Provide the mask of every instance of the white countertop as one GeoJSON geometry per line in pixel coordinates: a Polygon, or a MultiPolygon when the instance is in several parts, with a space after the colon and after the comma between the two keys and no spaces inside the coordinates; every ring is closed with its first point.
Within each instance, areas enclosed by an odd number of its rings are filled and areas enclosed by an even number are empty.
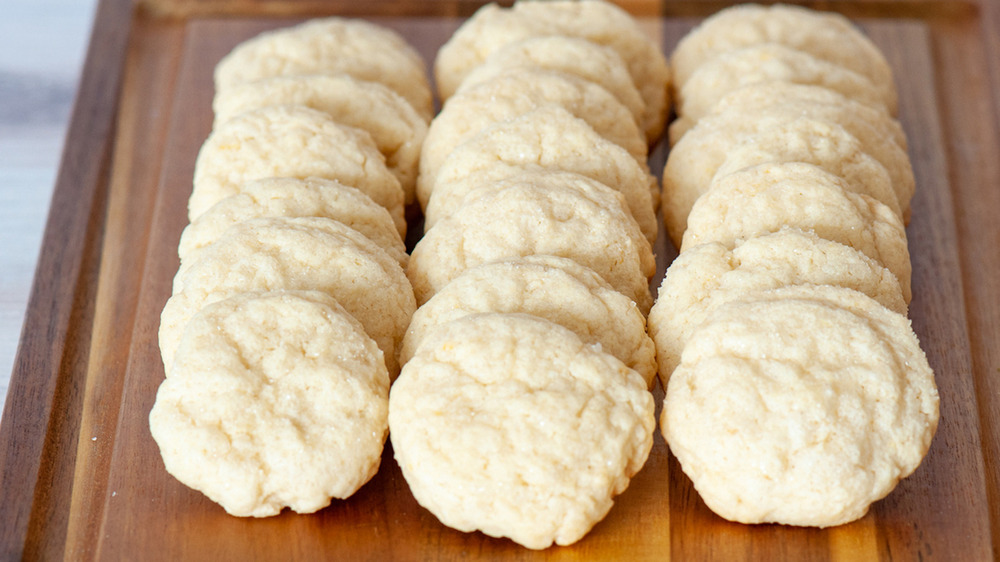
{"type": "Polygon", "coordinates": [[[96,0],[4,0],[0,5],[0,414],[5,400],[38,255],[73,99],[89,37],[96,0]]]}

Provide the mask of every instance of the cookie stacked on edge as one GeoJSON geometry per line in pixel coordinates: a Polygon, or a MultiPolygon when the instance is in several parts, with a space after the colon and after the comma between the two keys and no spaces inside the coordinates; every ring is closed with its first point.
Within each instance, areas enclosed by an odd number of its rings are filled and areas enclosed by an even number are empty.
{"type": "Polygon", "coordinates": [[[896,96],[889,65],[868,38],[842,16],[794,7],[745,5],[718,12],[681,40],[671,59],[678,101],[678,119],[669,128],[673,146],[664,171],[662,210],[667,229],[680,254],[667,271],[648,321],[656,345],[659,373],[666,392],[660,430],[707,505],[726,519],[748,523],[772,522],[822,527],[854,521],[917,467],[927,451],[938,421],[938,396],[931,369],[905,314],[910,300],[910,264],[904,227],[915,185],[904,133],[895,118],[896,96]]]}
{"type": "Polygon", "coordinates": [[[215,127],[198,154],[187,227],[178,246],[181,264],[161,317],[159,340],[166,373],[149,420],[167,470],[184,484],[201,491],[233,515],[262,517],[277,514],[286,506],[300,513],[316,512],[335,498],[347,498],[376,473],[388,430],[388,389],[398,370],[398,348],[416,305],[406,273],[404,205],[413,198],[420,150],[433,109],[424,61],[402,38],[390,29],[360,20],[329,18],[264,33],[239,45],[216,66],[215,127]]]}
{"type": "Polygon", "coordinates": [[[651,246],[656,237],[658,184],[647,168],[647,149],[663,131],[668,91],[667,60],[627,13],[608,3],[591,0],[580,2],[516,2],[512,8],[487,5],[462,25],[438,53],[434,69],[444,108],[429,127],[420,162],[416,198],[425,211],[425,233],[412,252],[407,272],[419,305],[402,345],[403,369],[390,394],[389,423],[395,456],[416,499],[447,526],[466,531],[479,530],[536,549],[576,542],[610,511],[613,497],[623,491],[649,455],[655,424],[650,386],[656,378],[652,343],[645,331],[645,315],[652,303],[648,283],[656,268],[651,246]]]}

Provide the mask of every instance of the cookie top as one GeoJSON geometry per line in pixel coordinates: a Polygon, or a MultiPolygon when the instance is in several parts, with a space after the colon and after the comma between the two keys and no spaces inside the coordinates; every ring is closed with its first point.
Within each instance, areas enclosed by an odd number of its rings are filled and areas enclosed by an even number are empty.
{"type": "Polygon", "coordinates": [[[770,162],[780,163],[801,162],[815,165],[845,180],[853,192],[864,193],[885,204],[902,217],[905,214],[888,172],[884,166],[865,152],[859,140],[836,123],[804,117],[773,128],[753,133],[727,152],[726,157],[715,173],[715,177],[724,176],[748,167],[770,162]]]}
{"type": "Polygon", "coordinates": [[[445,101],[453,94],[468,74],[491,54],[507,44],[534,37],[559,35],[582,38],[615,50],[625,63],[645,105],[644,115],[640,127],[650,144],[660,137],[667,114],[670,73],[666,58],[657,44],[644,34],[630,14],[611,3],[598,0],[569,1],[563,0],[543,2],[521,0],[508,9],[493,3],[482,7],[458,29],[438,52],[434,65],[434,72],[440,97],[445,101]]]}
{"type": "Polygon", "coordinates": [[[370,135],[363,130],[337,123],[327,113],[301,106],[270,106],[240,114],[216,128],[202,145],[196,160],[193,191],[189,200],[189,218],[191,222],[217,202],[240,191],[242,184],[253,180],[271,177],[317,177],[334,180],[359,189],[390,212],[402,232],[405,222],[403,205],[404,193],[398,181],[388,169],[370,135]]]}
{"type": "Polygon", "coordinates": [[[185,228],[181,236],[178,251],[182,264],[194,259],[193,255],[219,238],[229,227],[251,218],[266,217],[320,217],[334,219],[363,234],[392,256],[405,268],[408,258],[401,235],[388,211],[358,190],[335,181],[316,178],[299,179],[293,178],[268,178],[249,182],[243,185],[240,193],[228,197],[213,206],[185,228]]]}
{"type": "Polygon", "coordinates": [[[499,312],[524,313],[549,320],[571,330],[586,343],[597,345],[643,376],[649,385],[653,385],[656,369],[653,343],[646,332],[646,321],[634,302],[615,290],[595,272],[568,259],[544,255],[534,255],[515,259],[489,263],[470,268],[447,284],[415,312],[401,345],[400,362],[405,364],[422,341],[440,325],[476,313],[499,312]]]}
{"type": "Polygon", "coordinates": [[[217,64],[214,74],[216,91],[222,91],[240,84],[278,76],[314,74],[348,74],[362,80],[382,83],[403,97],[428,121],[433,114],[433,102],[426,67],[420,54],[397,33],[391,29],[357,18],[328,17],[312,19],[296,26],[286,27],[262,33],[239,44],[217,64]]]}
{"type": "Polygon", "coordinates": [[[159,389],[149,417],[150,429],[169,473],[188,486],[201,491],[232,515],[261,517],[275,515],[286,506],[299,513],[312,513],[328,505],[332,498],[348,498],[376,473],[388,428],[388,378],[379,348],[360,326],[331,296],[316,292],[244,293],[206,307],[193,317],[186,330],[174,364],[159,389]]]}
{"type": "MultiPolygon", "coordinates": [[[[717,101],[706,116],[720,114],[752,116],[772,110],[788,112],[798,112],[802,115],[815,115],[831,113],[839,117],[838,123],[850,129],[852,123],[864,123],[878,138],[889,139],[904,151],[909,147],[906,135],[900,123],[882,108],[874,108],[826,87],[810,84],[803,84],[781,81],[769,81],[752,83],[729,92],[717,101]]],[[[682,117],[671,123],[669,134],[671,145],[676,144],[695,123],[682,117]]]]}
{"type": "Polygon", "coordinates": [[[901,219],[886,206],[866,195],[851,193],[843,180],[813,165],[800,163],[758,165],[714,180],[710,189],[696,201],[688,220],[688,227],[683,236],[681,251],[708,242],[718,242],[732,249],[738,241],[777,231],[784,226],[814,231],[820,237],[845,244],[876,260],[892,272],[900,282],[904,299],[908,303],[911,297],[910,285],[911,267],[905,230],[901,219]]]}
{"type": "Polygon", "coordinates": [[[552,70],[525,70],[521,72],[504,74],[464,90],[450,98],[429,128],[421,155],[418,180],[418,192],[431,193],[439,170],[449,153],[490,125],[517,117],[544,106],[559,105],[575,116],[584,120],[601,136],[625,149],[643,166],[647,157],[647,146],[627,109],[606,90],[593,83],[572,75],[552,70]]]}
{"type": "Polygon", "coordinates": [[[745,523],[771,522],[822,527],[841,524],[863,517],[871,503],[883,497],[916,468],[927,451],[938,422],[938,396],[932,372],[907,319],[855,290],[837,287],[789,287],[720,306],[692,334],[667,389],[660,427],[671,449],[707,505],[724,518],[745,523]]]}
{"type": "Polygon", "coordinates": [[[650,186],[657,186],[655,178],[641,167],[625,150],[600,136],[583,120],[556,105],[544,106],[513,119],[491,125],[457,147],[445,159],[438,173],[432,196],[427,201],[425,209],[425,230],[430,228],[440,219],[453,213],[469,192],[482,185],[530,170],[546,169],[568,171],[589,177],[622,193],[634,218],[651,244],[655,241],[658,230],[658,222],[650,196],[650,186]]]}
{"type": "MultiPolygon", "coordinates": [[[[853,111],[862,105],[821,104],[792,98],[785,98],[786,105],[743,111],[731,110],[706,116],[674,145],[670,152],[663,173],[661,206],[668,233],[675,244],[679,242],[686,224],[686,216],[698,195],[705,191],[719,168],[734,148],[746,142],[751,142],[751,136],[785,127],[801,119],[809,119],[839,126],[857,139],[862,150],[886,168],[904,216],[908,214],[909,203],[915,190],[915,182],[912,165],[906,152],[889,136],[853,111]]],[[[758,86],[750,86],[729,94],[733,96],[758,86]]],[[[815,88],[807,86],[795,86],[799,88],[815,88]]]]}
{"type": "Polygon", "coordinates": [[[806,52],[775,43],[763,43],[722,53],[699,66],[677,94],[677,113],[694,122],[711,112],[711,108],[726,94],[747,85],[769,81],[779,81],[820,86],[833,90],[861,103],[896,114],[898,101],[894,85],[891,81],[878,84],[873,83],[870,79],[849,69],[818,58],[806,52]]]}
{"type": "Polygon", "coordinates": [[[762,43],[775,43],[796,49],[863,75],[876,84],[892,83],[892,70],[879,49],[856,27],[842,15],[787,5],[764,6],[755,4],[744,4],[719,11],[682,38],[672,53],[670,61],[675,87],[681,89],[695,72],[704,64],[723,53],[762,43]]]}
{"type": "Polygon", "coordinates": [[[277,105],[302,105],[325,112],[336,122],[367,131],[384,158],[387,166],[402,186],[409,202],[413,200],[420,151],[428,124],[404,98],[383,84],[361,80],[346,74],[334,75],[306,75],[273,77],[243,84],[218,92],[213,103],[216,124],[220,124],[241,113],[263,107],[277,105]]]}
{"type": "Polygon", "coordinates": [[[667,270],[659,289],[658,298],[650,312],[648,320],[649,333],[655,342],[660,376],[665,389],[670,375],[679,363],[682,351],[691,334],[715,308],[728,301],[746,299],[758,292],[793,285],[831,285],[849,288],[862,292],[893,311],[906,315],[907,308],[899,281],[889,270],[868,256],[848,246],[821,238],[814,233],[791,228],[782,228],[776,232],[738,242],[732,250],[721,243],[712,242],[689,248],[675,259],[667,270]]]}
{"type": "Polygon", "coordinates": [[[441,220],[418,242],[411,255],[407,273],[419,303],[424,303],[447,283],[466,269],[488,262],[536,254],[548,254],[572,259],[596,272],[616,289],[635,301],[644,315],[652,304],[648,281],[655,272],[655,261],[650,246],[627,210],[621,194],[604,185],[583,176],[566,172],[536,171],[501,180],[469,195],[464,204],[449,217],[441,220]]]}
{"type": "Polygon", "coordinates": [[[565,72],[595,83],[612,93],[632,114],[638,126],[642,124],[645,104],[634,83],[623,60],[613,49],[582,38],[558,35],[531,38],[507,44],[491,54],[479,65],[473,68],[460,85],[458,91],[488,80],[500,74],[538,68],[565,72]]]}
{"type": "Polygon", "coordinates": [[[168,371],[186,323],[197,311],[211,303],[242,292],[285,290],[317,290],[331,295],[353,316],[358,319],[383,352],[390,377],[398,373],[396,351],[415,308],[413,293],[402,269],[396,260],[363,235],[333,219],[311,218],[260,218],[246,220],[228,229],[222,237],[202,251],[174,280],[174,292],[162,310],[159,337],[161,353],[168,371]]]}
{"type": "Polygon", "coordinates": [[[641,377],[612,356],[580,340],[572,331],[545,320],[522,314],[475,314],[446,324],[423,341],[390,392],[390,437],[398,464],[417,501],[448,526],[467,532],[477,529],[491,536],[507,537],[530,549],[575,543],[611,509],[613,496],[621,493],[649,455],[655,423],[653,399],[641,377]]]}

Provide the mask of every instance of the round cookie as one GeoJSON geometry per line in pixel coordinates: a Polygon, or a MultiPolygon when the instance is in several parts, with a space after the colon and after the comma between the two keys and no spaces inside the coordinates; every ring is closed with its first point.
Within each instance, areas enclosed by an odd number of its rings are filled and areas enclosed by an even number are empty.
{"type": "Polygon", "coordinates": [[[479,530],[491,536],[506,537],[530,549],[571,544],[583,537],[612,507],[613,497],[623,492],[649,456],[655,424],[654,402],[642,378],[611,355],[581,341],[573,332],[548,321],[522,314],[477,314],[444,324],[423,342],[390,391],[389,408],[390,435],[396,459],[415,499],[447,526],[466,532],[479,530]]]}
{"type": "Polygon", "coordinates": [[[632,113],[637,125],[641,125],[645,108],[645,103],[637,90],[625,64],[616,51],[588,40],[569,36],[556,35],[530,38],[505,45],[491,54],[468,74],[457,91],[486,81],[503,73],[522,71],[526,69],[545,69],[565,72],[593,82],[609,91],[632,113]]]}
{"type": "Polygon", "coordinates": [[[887,170],[883,165],[866,153],[858,139],[839,126],[830,122],[807,118],[800,118],[772,129],[761,131],[750,136],[743,142],[729,150],[725,159],[714,174],[716,178],[750,167],[770,162],[777,163],[801,162],[815,165],[845,180],[852,191],[869,195],[885,204],[902,217],[903,211],[887,170]]]}
{"type": "Polygon", "coordinates": [[[650,145],[661,136],[669,105],[668,95],[671,71],[661,50],[639,27],[631,15],[611,3],[598,0],[568,1],[518,1],[509,9],[491,3],[480,9],[457,30],[438,52],[433,66],[439,94],[442,100],[448,99],[457,89],[466,76],[492,53],[510,43],[534,37],[558,35],[582,38],[615,50],[625,63],[645,105],[644,116],[639,125],[650,145]]]}
{"type": "Polygon", "coordinates": [[[869,106],[887,111],[894,116],[897,112],[897,95],[893,84],[889,82],[877,85],[864,76],[853,71],[813,56],[805,52],[774,43],[765,43],[722,53],[700,65],[676,96],[678,114],[693,122],[710,113],[714,105],[728,93],[750,84],[771,81],[779,81],[820,86],[830,89],[869,106]]]}
{"type": "Polygon", "coordinates": [[[712,242],[689,248],[678,256],[667,270],[648,318],[649,333],[656,345],[658,368],[664,389],[670,376],[679,363],[682,351],[691,334],[715,308],[726,302],[746,299],[759,292],[794,285],[833,285],[857,290],[871,297],[891,310],[906,315],[907,308],[899,281],[889,270],[868,256],[843,244],[820,238],[816,234],[792,228],[782,228],[776,232],[739,242],[731,250],[721,243],[712,242]]]}
{"type": "Polygon", "coordinates": [[[395,353],[415,308],[412,290],[399,263],[360,233],[333,219],[312,218],[261,218],[244,221],[228,229],[223,237],[201,251],[197,258],[175,278],[173,293],[162,311],[159,338],[162,357],[168,370],[172,362],[185,325],[196,312],[211,303],[242,292],[284,290],[317,290],[331,295],[353,316],[359,320],[384,353],[386,365],[391,376],[399,372],[395,353]]]}
{"type": "Polygon", "coordinates": [[[525,70],[517,73],[505,74],[462,91],[451,98],[430,125],[423,147],[419,166],[418,193],[429,193],[433,191],[439,169],[449,154],[461,144],[492,124],[515,118],[536,109],[549,105],[559,105],[575,116],[585,121],[602,137],[620,146],[630,153],[641,166],[646,166],[647,146],[627,109],[606,90],[595,84],[572,75],[552,70],[525,70]]]}
{"type": "MultiPolygon", "coordinates": [[[[727,93],[713,105],[710,113],[706,115],[729,114],[752,116],[772,110],[801,112],[802,115],[814,115],[816,111],[834,112],[841,120],[865,124],[876,137],[891,140],[904,151],[908,148],[906,135],[900,123],[883,109],[871,107],[825,87],[814,85],[777,81],[752,83],[727,93]]],[[[671,144],[676,144],[695,123],[691,120],[681,117],[671,123],[669,133],[671,144]]],[[[848,123],[840,123],[847,128],[851,129],[848,123]]]]}
{"type": "Polygon", "coordinates": [[[661,420],[662,433],[708,507],[724,518],[745,523],[771,522],[824,527],[846,523],[862,517],[871,503],[883,497],[916,468],[927,451],[938,422],[938,395],[932,370],[907,319],[857,291],[836,287],[789,287],[720,306],[691,336],[667,389],[661,420]]]}
{"type": "Polygon", "coordinates": [[[216,303],[200,311],[188,325],[175,362],[161,386],[149,416],[150,430],[158,445],[167,471],[187,486],[199,490],[233,515],[261,517],[275,515],[286,506],[299,513],[312,513],[328,505],[332,498],[348,498],[377,472],[388,429],[388,378],[380,350],[357,322],[333,298],[318,292],[245,293],[216,303]]]}
{"type": "Polygon", "coordinates": [[[193,191],[189,200],[189,219],[193,221],[210,207],[224,198],[239,192],[241,186],[248,181],[271,177],[317,177],[334,180],[359,189],[390,212],[401,233],[405,232],[404,195],[398,181],[386,167],[383,158],[367,132],[337,123],[326,113],[300,106],[271,106],[241,114],[216,128],[201,147],[196,160],[193,191]]]}
{"type": "Polygon", "coordinates": [[[181,235],[178,253],[183,265],[192,260],[198,251],[215,241],[230,227],[251,218],[268,217],[320,217],[334,219],[365,235],[405,267],[408,259],[404,243],[391,216],[386,209],[358,190],[335,181],[316,178],[268,178],[249,182],[241,186],[240,193],[228,197],[213,206],[185,228],[181,235]]]}
{"type": "Polygon", "coordinates": [[[484,187],[479,195],[472,193],[454,214],[438,222],[417,244],[411,254],[407,272],[420,305],[466,269],[485,263],[535,254],[548,254],[572,259],[596,272],[616,289],[636,302],[642,312],[647,313],[652,303],[648,282],[655,272],[655,260],[650,246],[627,210],[621,194],[591,179],[573,173],[545,171],[521,174],[484,187]]]}
{"type": "Polygon", "coordinates": [[[515,259],[489,263],[468,269],[445,286],[415,312],[400,348],[400,363],[405,364],[422,341],[440,325],[472,314],[493,312],[525,313],[551,321],[571,330],[587,344],[597,345],[643,376],[650,387],[654,383],[656,370],[654,345],[646,332],[646,321],[634,302],[615,290],[595,272],[568,259],[544,255],[534,255],[515,259]]]}
{"type": "Polygon", "coordinates": [[[798,50],[861,74],[876,84],[891,84],[893,80],[891,68],[881,52],[867,37],[846,18],[836,13],[817,11],[791,5],[776,5],[768,7],[754,4],[744,4],[719,11],[683,37],[674,50],[670,60],[675,88],[682,89],[692,75],[704,64],[723,53],[762,43],[776,43],[798,50]]]}
{"type": "Polygon", "coordinates": [[[658,233],[658,222],[650,196],[651,184],[657,192],[655,178],[639,166],[625,150],[598,135],[587,123],[557,105],[544,106],[513,119],[491,125],[457,147],[445,159],[438,173],[432,197],[427,200],[424,226],[427,231],[441,218],[449,216],[459,207],[467,194],[482,185],[532,170],[559,170],[576,173],[598,181],[622,193],[630,210],[651,245],[658,233]]]}
{"type": "Polygon", "coordinates": [[[406,100],[383,84],[360,80],[342,73],[342,75],[310,75],[274,77],[235,86],[217,93],[213,105],[217,125],[222,123],[241,113],[272,105],[301,105],[325,112],[336,122],[367,131],[385,159],[386,164],[403,188],[409,204],[413,199],[420,152],[428,125],[406,100]]]}
{"type": "Polygon", "coordinates": [[[393,30],[358,18],[315,18],[298,25],[264,32],[239,44],[217,64],[214,73],[215,90],[220,92],[240,84],[278,76],[317,74],[347,74],[359,79],[384,84],[404,98],[428,121],[433,114],[433,99],[424,62],[419,53],[393,30]]]}
{"type": "Polygon", "coordinates": [[[783,128],[801,119],[808,119],[838,125],[859,141],[862,150],[886,168],[904,216],[908,216],[909,204],[915,189],[915,182],[912,166],[906,151],[851,110],[850,105],[827,105],[786,100],[787,104],[749,112],[733,110],[704,117],[672,147],[663,172],[661,208],[668,233],[675,244],[679,243],[686,224],[687,214],[697,197],[706,190],[719,168],[734,148],[751,140],[754,135],[783,128]]]}
{"type": "Polygon", "coordinates": [[[905,302],[909,303],[911,296],[910,284],[911,270],[906,234],[901,219],[886,206],[866,195],[848,192],[846,182],[815,166],[801,163],[762,164],[715,180],[710,189],[696,202],[688,219],[688,227],[683,236],[681,251],[708,242],[718,242],[732,249],[738,241],[774,232],[785,226],[814,231],[819,237],[848,245],[884,265],[899,280],[905,302]]]}

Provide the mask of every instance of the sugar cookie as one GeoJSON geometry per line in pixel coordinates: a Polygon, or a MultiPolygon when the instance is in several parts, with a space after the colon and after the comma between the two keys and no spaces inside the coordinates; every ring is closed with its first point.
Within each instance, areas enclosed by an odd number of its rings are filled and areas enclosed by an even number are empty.
{"type": "Polygon", "coordinates": [[[625,150],[601,137],[585,122],[558,106],[552,105],[538,108],[514,119],[491,125],[452,151],[444,161],[438,173],[432,197],[426,200],[424,230],[430,229],[440,218],[449,216],[460,206],[468,192],[488,183],[535,169],[563,170],[586,176],[619,191],[624,195],[630,211],[650,243],[654,243],[658,230],[658,222],[650,196],[651,186],[658,192],[656,179],[641,167],[625,150]]]}
{"type": "Polygon", "coordinates": [[[534,255],[515,259],[489,263],[468,269],[446,285],[415,312],[400,348],[400,362],[404,364],[423,340],[437,327],[447,322],[476,313],[497,312],[520,312],[547,319],[573,331],[586,343],[597,345],[643,376],[650,386],[654,383],[656,369],[653,344],[646,332],[646,321],[634,302],[615,290],[595,272],[568,259],[545,255],[534,255]]]}
{"type": "Polygon", "coordinates": [[[358,189],[389,210],[401,233],[405,232],[404,195],[399,183],[385,165],[384,159],[367,132],[337,123],[326,113],[300,106],[272,106],[244,113],[226,122],[212,132],[200,149],[195,166],[193,191],[189,200],[189,217],[192,221],[214,204],[228,196],[238,193],[241,185],[248,181],[271,177],[317,177],[335,180],[358,189]]]}
{"type": "Polygon", "coordinates": [[[691,336],[667,388],[660,428],[681,465],[708,506],[724,518],[745,523],[771,522],[824,527],[846,523],[862,517],[871,503],[883,497],[916,468],[927,451],[938,422],[938,395],[932,370],[907,319],[855,290],[837,287],[790,287],[719,306],[691,336]]]}
{"type": "Polygon", "coordinates": [[[295,26],[282,28],[262,33],[238,45],[217,64],[214,74],[216,90],[223,91],[239,84],[279,76],[314,74],[348,74],[362,80],[383,83],[403,97],[428,121],[433,114],[433,101],[425,64],[420,54],[397,33],[391,29],[361,19],[331,17],[314,19],[295,26]]]}
{"type": "Polygon", "coordinates": [[[470,194],[465,203],[451,216],[438,222],[417,244],[411,254],[407,273],[420,304],[425,302],[452,279],[468,268],[484,263],[534,254],[548,254],[569,258],[592,269],[619,291],[635,301],[644,315],[652,304],[648,281],[655,272],[655,261],[650,246],[627,210],[621,194],[589,178],[566,172],[531,172],[506,179],[482,189],[482,195],[470,194]]]}
{"type": "Polygon", "coordinates": [[[243,293],[205,308],[191,319],[178,350],[178,357],[160,387],[149,417],[150,431],[158,445],[167,471],[186,485],[202,492],[232,515],[262,517],[277,514],[286,506],[299,513],[312,513],[328,505],[332,498],[348,498],[376,473],[388,428],[388,378],[379,347],[331,296],[316,292],[243,293]]]}
{"type": "Polygon", "coordinates": [[[776,231],[785,226],[814,231],[820,237],[845,244],[876,260],[892,272],[900,282],[904,299],[908,303],[911,297],[910,284],[911,270],[906,235],[901,219],[886,206],[866,195],[848,192],[845,182],[815,166],[801,163],[763,164],[714,180],[711,188],[696,202],[688,219],[688,227],[683,236],[681,251],[708,242],[719,242],[731,248],[739,241],[776,231]]]}
{"type": "Polygon", "coordinates": [[[422,343],[390,391],[389,417],[390,435],[397,462],[417,501],[446,525],[462,531],[480,530],[490,536],[507,537],[531,549],[571,544],[583,537],[612,507],[612,498],[625,490],[631,477],[642,467],[650,451],[655,424],[653,399],[641,377],[614,357],[582,342],[573,332],[545,320],[521,314],[477,314],[445,324],[422,343]]]}
{"type": "Polygon", "coordinates": [[[307,75],[274,77],[239,85],[217,93],[213,104],[216,124],[220,124],[241,113],[273,105],[303,105],[329,114],[335,122],[367,131],[385,159],[386,164],[404,189],[409,204],[413,199],[420,151],[428,124],[406,100],[383,84],[360,80],[345,74],[337,75],[307,75]]]}

